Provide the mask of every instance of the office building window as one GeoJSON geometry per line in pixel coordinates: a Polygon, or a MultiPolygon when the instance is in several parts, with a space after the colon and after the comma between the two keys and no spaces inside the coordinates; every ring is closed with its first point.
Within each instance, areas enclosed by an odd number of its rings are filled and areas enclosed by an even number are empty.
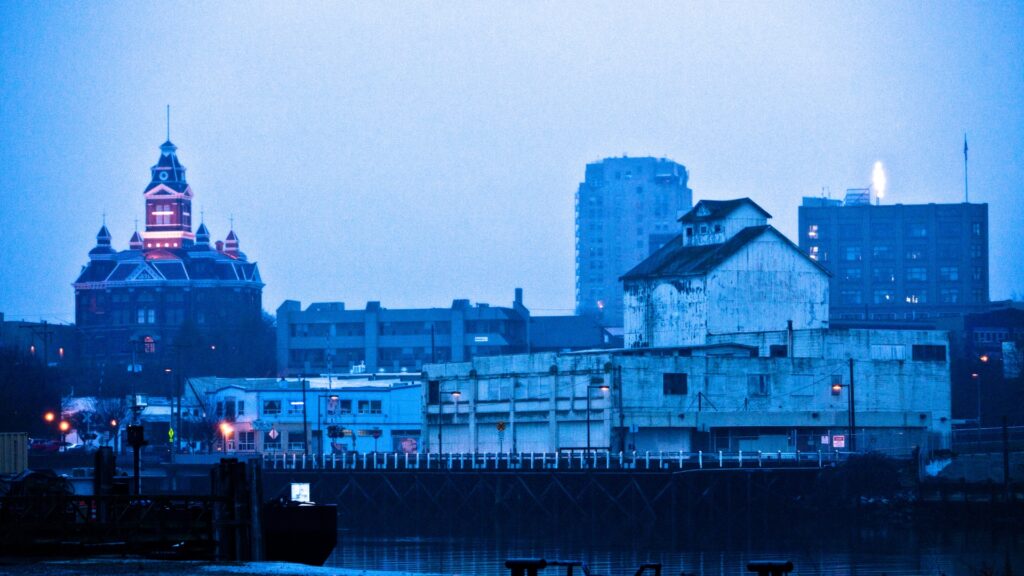
{"type": "Polygon", "coordinates": [[[873,302],[876,304],[890,304],[895,302],[893,290],[875,290],[873,293],[873,302]]]}
{"type": "Polygon", "coordinates": [[[940,267],[939,274],[940,280],[945,281],[957,281],[959,278],[959,273],[958,267],[954,266],[946,266],[940,267]]]}
{"type": "Polygon", "coordinates": [[[905,299],[906,303],[911,304],[920,304],[927,303],[927,291],[921,290],[923,291],[919,291],[908,293],[905,299]]]}
{"type": "Polygon", "coordinates": [[[972,277],[974,281],[981,281],[983,277],[983,268],[977,266],[973,268],[972,273],[972,277]]]}
{"type": "Polygon", "coordinates": [[[961,252],[958,244],[946,243],[948,244],[941,244],[937,246],[937,254],[943,259],[950,261],[954,261],[959,260],[961,252]]]}
{"type": "Polygon", "coordinates": [[[277,415],[281,413],[281,400],[263,400],[263,415],[277,415]]]}
{"type": "Polygon", "coordinates": [[[905,269],[906,280],[911,282],[918,281],[922,282],[927,280],[927,269],[923,267],[910,267],[905,269]]]}
{"type": "Polygon", "coordinates": [[[872,270],[872,280],[877,283],[895,283],[896,281],[894,268],[890,267],[874,267],[872,270]]]}
{"type": "Polygon", "coordinates": [[[862,278],[862,268],[858,267],[849,267],[843,269],[842,278],[847,281],[860,281],[862,278]]]}
{"type": "Polygon", "coordinates": [[[808,228],[807,237],[810,239],[815,239],[819,238],[819,226],[816,224],[811,224],[808,228]]]}
{"type": "Polygon", "coordinates": [[[840,226],[840,237],[843,239],[857,239],[861,237],[861,229],[859,225],[853,224],[845,224],[840,226]]]}
{"type": "Polygon", "coordinates": [[[841,300],[843,304],[850,305],[857,305],[862,304],[862,294],[860,290],[856,291],[841,291],[841,300]]]}
{"type": "Polygon", "coordinates": [[[940,300],[942,303],[955,304],[960,302],[959,290],[951,288],[944,288],[940,290],[940,300]]]}
{"type": "Polygon", "coordinates": [[[982,237],[982,224],[979,222],[973,222],[971,225],[972,236],[978,238],[982,237]]]}
{"type": "Polygon", "coordinates": [[[982,245],[975,243],[971,245],[971,257],[974,259],[978,259],[982,257],[982,245]]]}
{"type": "Polygon", "coordinates": [[[912,223],[908,225],[907,231],[907,235],[912,238],[926,238],[928,235],[928,230],[926,225],[922,223],[912,223]]]}
{"type": "Polygon", "coordinates": [[[905,250],[905,259],[909,261],[914,261],[921,260],[925,259],[925,249],[922,247],[907,247],[905,250]]]}
{"type": "Polygon", "coordinates": [[[819,261],[820,246],[809,246],[809,256],[812,260],[819,261]]]}
{"type": "Polygon", "coordinates": [[[688,382],[686,373],[663,373],[663,394],[667,396],[670,395],[684,395],[688,394],[688,382]]]}
{"type": "Polygon", "coordinates": [[[889,260],[893,258],[893,250],[891,246],[885,245],[877,245],[872,247],[872,257],[876,260],[889,260]]]}
{"type": "Polygon", "coordinates": [[[860,246],[847,246],[844,251],[844,261],[862,261],[862,251],[860,246]]]}
{"type": "Polygon", "coordinates": [[[871,225],[871,234],[873,238],[888,238],[898,235],[899,226],[896,222],[878,222],[871,225]]]}

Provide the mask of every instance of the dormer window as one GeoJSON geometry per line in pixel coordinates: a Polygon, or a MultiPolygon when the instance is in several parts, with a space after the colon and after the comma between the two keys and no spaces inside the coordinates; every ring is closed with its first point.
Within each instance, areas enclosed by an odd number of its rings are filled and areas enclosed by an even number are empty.
{"type": "Polygon", "coordinates": [[[686,227],[685,232],[686,236],[688,237],[692,237],[693,235],[693,228],[691,227],[686,227]]]}

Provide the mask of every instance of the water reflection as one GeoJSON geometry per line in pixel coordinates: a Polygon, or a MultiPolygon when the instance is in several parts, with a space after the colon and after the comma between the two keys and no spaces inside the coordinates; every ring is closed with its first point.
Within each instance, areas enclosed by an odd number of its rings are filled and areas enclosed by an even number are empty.
{"type": "MultiPolygon", "coordinates": [[[[506,559],[530,557],[585,561],[593,573],[604,575],[631,575],[642,563],[662,563],[665,576],[682,574],[732,576],[747,573],[745,567],[750,560],[777,559],[793,561],[799,575],[936,575],[1013,574],[1013,568],[1024,569],[1024,537],[1018,529],[1012,533],[989,530],[942,531],[929,528],[846,528],[822,526],[800,531],[782,530],[754,538],[732,539],[676,545],[644,539],[609,541],[571,536],[541,539],[496,534],[490,538],[447,537],[413,538],[340,534],[339,546],[326,565],[339,568],[445,574],[486,575],[508,574],[503,564],[506,559]]],[[[565,572],[548,569],[549,576],[565,572]]]]}

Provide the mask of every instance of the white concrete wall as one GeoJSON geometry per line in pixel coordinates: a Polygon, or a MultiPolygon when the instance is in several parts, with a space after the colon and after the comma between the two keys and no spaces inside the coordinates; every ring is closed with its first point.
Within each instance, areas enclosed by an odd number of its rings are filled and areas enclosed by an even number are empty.
{"type": "Polygon", "coordinates": [[[707,282],[705,276],[667,280],[651,280],[631,282],[627,285],[624,298],[625,318],[624,338],[626,347],[658,347],[702,344],[707,336],[708,329],[707,322],[710,314],[707,282]]]}
{"type": "MultiPolygon", "coordinates": [[[[828,275],[776,234],[767,231],[714,269],[707,279],[708,310],[707,327],[710,333],[755,332],[784,329],[791,319],[795,329],[823,328],[828,326],[828,275]]],[[[693,319],[697,324],[702,319],[693,319]]]]}
{"type": "Polygon", "coordinates": [[[709,334],[756,332],[785,329],[789,320],[797,330],[828,327],[828,275],[794,247],[770,230],[749,243],[705,276],[682,278],[659,278],[627,282],[624,299],[625,347],[660,347],[702,345],[708,342],[709,334]]]}
{"type": "MultiPolygon", "coordinates": [[[[607,393],[594,392],[591,402],[591,447],[661,451],[693,451],[695,432],[725,433],[737,438],[736,445],[757,449],[784,449],[809,448],[797,445],[794,436],[817,438],[819,434],[843,433],[848,425],[849,358],[854,358],[856,420],[865,448],[910,447],[934,448],[946,445],[951,428],[949,361],[914,361],[911,348],[915,343],[948,347],[948,334],[939,331],[805,330],[792,333],[796,357],[781,358],[675,354],[640,350],[618,353],[543,354],[479,358],[472,363],[428,365],[429,378],[466,390],[489,390],[487,398],[461,403],[457,423],[452,417],[454,406],[449,400],[442,405],[446,451],[495,451],[499,448],[495,424],[502,420],[508,424],[502,449],[511,450],[514,428],[518,451],[549,451],[586,446],[586,391],[588,386],[604,382],[612,388],[607,393]],[[664,373],[687,374],[687,394],[664,394],[664,373]],[[905,359],[892,359],[891,349],[879,346],[907,346],[905,359]],[[767,378],[765,394],[751,388],[751,378],[767,378]],[[832,394],[833,377],[844,385],[839,395],[832,394]]],[[[721,336],[715,339],[757,346],[767,356],[770,343],[787,343],[787,331],[721,336]]],[[[428,437],[436,438],[437,406],[427,406],[428,437]]]]}

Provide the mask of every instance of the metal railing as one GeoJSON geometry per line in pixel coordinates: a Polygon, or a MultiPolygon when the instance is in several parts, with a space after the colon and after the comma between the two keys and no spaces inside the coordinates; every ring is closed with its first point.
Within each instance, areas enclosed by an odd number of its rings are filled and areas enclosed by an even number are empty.
{"type": "Polygon", "coordinates": [[[414,453],[380,452],[309,455],[302,454],[268,453],[262,456],[264,469],[271,470],[379,471],[462,470],[520,470],[525,471],[592,470],[672,471],[775,467],[827,467],[846,459],[850,453],[837,451],[793,452],[740,451],[736,452],[714,451],[681,452],[647,451],[614,452],[605,450],[577,450],[560,452],[414,453]]]}
{"type": "MultiPolygon", "coordinates": [[[[961,453],[1001,452],[1004,447],[1004,427],[992,427],[976,428],[965,427],[952,430],[951,450],[961,453]]],[[[1006,430],[1005,442],[1009,451],[1019,451],[1024,450],[1024,426],[1008,426],[1006,430]]]]}

